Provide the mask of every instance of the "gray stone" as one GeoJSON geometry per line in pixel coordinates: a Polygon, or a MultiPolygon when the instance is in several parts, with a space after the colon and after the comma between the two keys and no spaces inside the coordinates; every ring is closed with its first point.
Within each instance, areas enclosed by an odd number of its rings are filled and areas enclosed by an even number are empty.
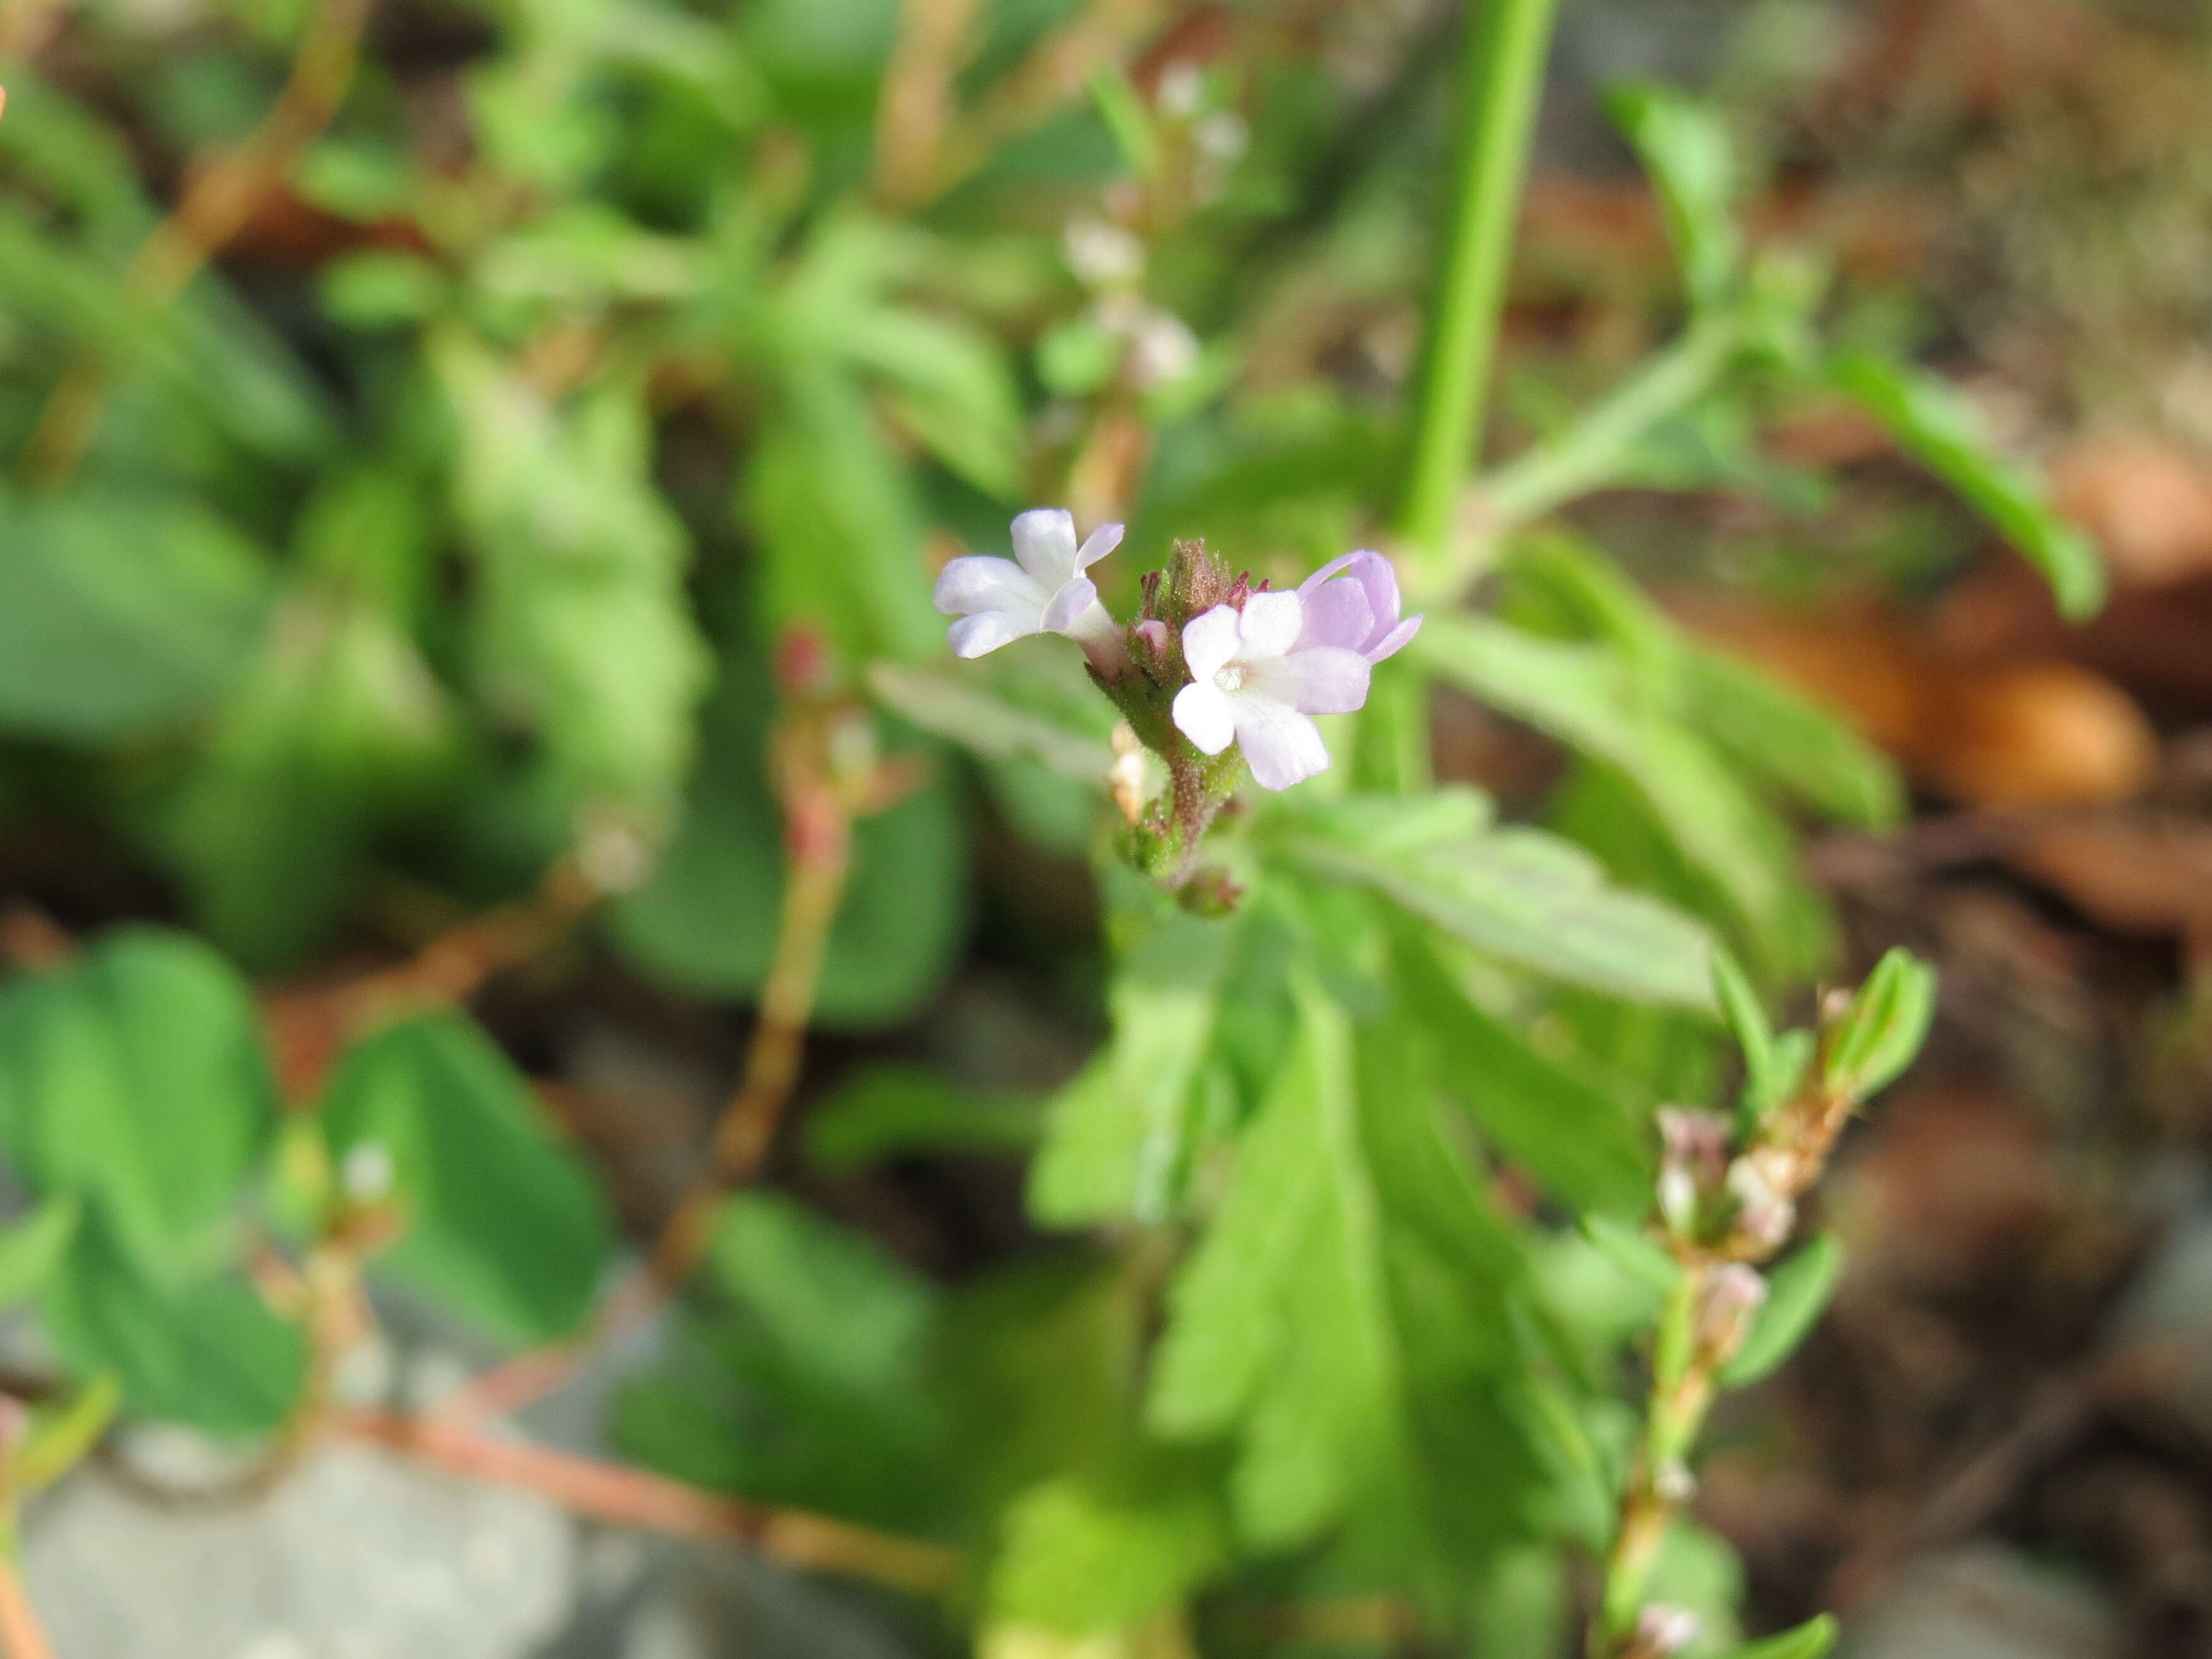
{"type": "Polygon", "coordinates": [[[1977,1543],[1921,1559],[1905,1569],[1880,1599],[1847,1620],[1844,1659],[2120,1659],[2124,1650],[2117,1612],[2086,1583],[2039,1567],[2017,1553],[1991,1543],[1977,1543]]]}
{"type": "MultiPolygon", "coordinates": [[[[250,1503],[161,1504],[150,1501],[100,1468],[84,1469],[33,1510],[26,1530],[25,1571],[29,1589],[58,1654],[79,1659],[520,1659],[566,1622],[573,1597],[574,1526],[564,1513],[531,1494],[453,1478],[368,1448],[337,1445],[321,1453],[267,1497],[250,1503]]],[[[168,1474],[213,1468],[220,1462],[168,1443],[135,1449],[168,1474]]]]}
{"type": "Polygon", "coordinates": [[[2212,1439],[2212,1206],[2201,1206],[2172,1223],[2163,1241],[2147,1260],[2114,1315],[2107,1334],[2108,1349],[2171,1347],[2179,1362],[2166,1401],[2170,1408],[2200,1434],[2212,1439]]]}

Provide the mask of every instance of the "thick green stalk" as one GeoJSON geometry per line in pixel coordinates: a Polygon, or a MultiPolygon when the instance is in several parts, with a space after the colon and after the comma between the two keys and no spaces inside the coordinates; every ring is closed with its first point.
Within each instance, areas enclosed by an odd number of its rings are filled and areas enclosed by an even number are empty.
{"type": "Polygon", "coordinates": [[[1558,0],[1470,0],[1474,9],[1467,26],[1456,185],[1428,319],[1408,468],[1397,526],[1425,563],[1433,565],[1442,556],[1480,435],[1520,200],[1558,0]]]}

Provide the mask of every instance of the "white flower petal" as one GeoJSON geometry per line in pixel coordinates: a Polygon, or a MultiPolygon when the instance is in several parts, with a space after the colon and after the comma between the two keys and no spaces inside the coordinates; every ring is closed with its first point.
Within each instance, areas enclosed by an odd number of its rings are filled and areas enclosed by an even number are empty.
{"type": "Polygon", "coordinates": [[[1011,531],[1013,550],[1021,568],[1049,591],[1056,590],[1078,574],[1078,550],[1073,517],[1066,509],[1039,509],[1028,510],[1012,520],[1011,531]]]}
{"type": "Polygon", "coordinates": [[[1077,618],[1097,602],[1097,591],[1095,585],[1086,578],[1079,577],[1065,584],[1052,597],[1042,612],[1041,625],[1047,631],[1063,634],[1069,633],[1077,618]]]}
{"type": "Polygon", "coordinates": [[[1425,617],[1418,615],[1401,623],[1389,633],[1370,647],[1364,653],[1370,663],[1378,663],[1394,654],[1409,642],[1419,631],[1425,617]]]}
{"type": "Polygon", "coordinates": [[[1268,790],[1282,790],[1328,769],[1331,761],[1318,727],[1307,717],[1289,706],[1266,697],[1247,695],[1234,699],[1237,736],[1255,782],[1268,790]]]}
{"type": "Polygon", "coordinates": [[[949,630],[949,641],[956,655],[967,659],[980,656],[1038,630],[1035,626],[1023,626],[1020,620],[1002,611],[988,611],[971,615],[954,623],[949,630]]]}
{"type": "Polygon", "coordinates": [[[1182,641],[1184,657],[1194,680],[1206,683],[1239,653],[1240,628],[1238,614],[1228,605],[1217,605],[1184,625],[1182,641]]]}
{"type": "Polygon", "coordinates": [[[1087,570],[1091,566],[1111,553],[1119,546],[1123,538],[1125,526],[1118,522],[1097,526],[1077,552],[1074,567],[1078,573],[1087,570]]]}
{"type": "Polygon", "coordinates": [[[1300,647],[1333,646],[1361,651],[1375,629],[1375,620],[1367,595],[1358,582],[1348,579],[1329,582],[1310,592],[1301,587],[1304,617],[1299,642],[1300,647]]]}
{"type": "Polygon", "coordinates": [[[1309,714],[1346,714],[1362,707],[1367,697],[1371,671],[1367,659],[1357,651],[1333,646],[1306,648],[1255,667],[1246,684],[1252,692],[1309,714]]]}
{"type": "Polygon", "coordinates": [[[1218,755],[1236,738],[1239,728],[1237,714],[1230,697],[1207,678],[1184,686],[1177,694],[1171,708],[1175,725],[1196,747],[1207,755],[1218,755]]]}
{"type": "Polygon", "coordinates": [[[1290,651],[1297,641],[1303,624],[1303,605],[1296,592],[1258,592],[1249,597],[1241,613],[1241,647],[1237,656],[1248,662],[1278,657],[1290,651]]]}
{"type": "Polygon", "coordinates": [[[934,588],[933,603],[941,614],[957,615],[1005,609],[1023,612],[1033,609],[1041,613],[1051,595],[1012,561],[992,556],[969,556],[952,559],[943,568],[934,588]]]}

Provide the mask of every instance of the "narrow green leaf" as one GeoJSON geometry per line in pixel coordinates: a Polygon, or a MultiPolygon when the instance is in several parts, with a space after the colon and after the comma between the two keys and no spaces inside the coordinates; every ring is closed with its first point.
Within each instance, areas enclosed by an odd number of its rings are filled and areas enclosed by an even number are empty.
{"type": "Polygon", "coordinates": [[[1609,114],[1636,149],[1659,191],[1669,232],[1691,299],[1698,307],[1711,307],[1724,300],[1733,287],[1742,253],[1742,241],[1733,216],[1739,169],[1732,141],[1720,112],[1660,85],[1616,88],[1605,99],[1609,114]]]}
{"type": "Polygon", "coordinates": [[[1867,353],[1853,352],[1835,358],[1827,369],[1831,383],[1859,402],[1906,449],[1972,506],[2011,544],[2042,572],[2063,616],[2077,619],[2095,614],[2105,600],[2106,580],[2101,559],[2087,536],[2056,514],[2037,475],[1995,449],[1973,407],[1956,388],[1938,376],[1867,353]]]}
{"type": "Polygon", "coordinates": [[[1624,1273],[1650,1289],[1662,1292],[1672,1291],[1681,1281],[1682,1271],[1679,1264],[1644,1229],[1606,1215],[1595,1214],[1580,1217],[1581,1231],[1606,1258],[1624,1273]]]}
{"type": "Polygon", "coordinates": [[[1742,1054],[1747,1073],[1746,1086],[1754,1098],[1766,1099],[1771,1094],[1776,1070],[1775,1036],[1762,1000],[1732,955],[1724,949],[1717,949],[1713,957],[1714,987],[1718,1003],[1742,1054]]]}
{"type": "Polygon", "coordinates": [[[1114,137],[1130,173],[1140,180],[1150,179],[1158,167],[1158,143],[1150,112],[1133,83],[1117,64],[1109,64],[1093,70],[1085,82],[1094,103],[1114,137]]]}
{"type": "Polygon", "coordinates": [[[1840,1279],[1844,1261],[1840,1243],[1832,1234],[1823,1234],[1782,1262],[1768,1277],[1768,1295],[1741,1348],[1723,1370],[1722,1380],[1727,1387],[1740,1388],[1758,1382],[1782,1365],[1820,1318],[1840,1279]]]}
{"type": "Polygon", "coordinates": [[[916,1067],[885,1066],[863,1071],[807,1113],[805,1127],[808,1161],[826,1174],[844,1174],[904,1155],[945,1152],[1007,1154],[1022,1151],[1036,1143],[1043,1122],[1040,1108],[1033,1100],[983,1096],[958,1087],[939,1074],[916,1067]]]}
{"type": "Polygon", "coordinates": [[[1826,1086],[1864,1099],[1887,1086],[1912,1061],[1924,1040],[1933,1018],[1936,985],[1935,971],[1900,946],[1887,952],[1860,989],[1830,1042],[1825,1071],[1826,1086]]]}
{"type": "Polygon", "coordinates": [[[1571,843],[1538,830],[1519,827],[1417,846],[1377,847],[1335,826],[1316,824],[1283,836],[1281,854],[1304,871],[1368,885],[1410,915],[1483,953],[1547,975],[1637,1000],[1703,1009],[1711,1008],[1710,935],[1698,923],[1647,896],[1608,884],[1597,862],[1571,843]]]}
{"type": "Polygon", "coordinates": [[[379,1261],[381,1267],[501,1340],[519,1344],[548,1341],[571,1333],[584,1318],[613,1250],[613,1227],[606,1199],[583,1159],[555,1137],[526,1081],[471,1022],[459,1014],[434,1013],[408,1020],[356,1043],[343,1056],[322,1109],[333,1155],[339,1161],[356,1147],[379,1146],[393,1162],[395,1200],[404,1215],[404,1233],[379,1261]]]}
{"type": "Polygon", "coordinates": [[[1759,669],[1717,650],[1693,646],[1680,664],[1683,718],[1751,775],[1838,822],[1873,831],[1891,830],[1902,821],[1905,807],[1903,783],[1895,763],[1855,732],[1841,715],[1784,685],[1759,669]]]}

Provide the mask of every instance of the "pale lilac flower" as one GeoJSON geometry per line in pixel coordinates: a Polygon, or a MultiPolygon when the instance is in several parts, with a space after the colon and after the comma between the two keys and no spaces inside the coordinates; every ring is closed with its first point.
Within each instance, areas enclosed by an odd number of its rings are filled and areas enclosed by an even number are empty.
{"type": "Polygon", "coordinates": [[[1357,651],[1371,664],[1382,661],[1404,647],[1417,633],[1424,618],[1419,616],[1400,621],[1401,598],[1391,562],[1377,552],[1360,549],[1329,562],[1302,583],[1297,592],[1306,608],[1299,648],[1333,645],[1357,651]]]}
{"type": "Polygon", "coordinates": [[[1119,545],[1124,530],[1121,524],[1101,525],[1079,549],[1072,514],[1059,509],[1033,509],[1019,515],[1011,523],[1014,560],[975,555],[956,558],[946,563],[936,584],[933,600],[940,613],[962,617],[948,631],[952,649],[962,658],[975,658],[1029,635],[1050,631],[1076,639],[1097,663],[1112,661],[1126,653],[1117,629],[1098,599],[1095,585],[1082,573],[1119,545]]]}
{"type": "Polygon", "coordinates": [[[1183,629],[1182,648],[1193,680],[1176,695],[1172,709],[1175,725],[1206,755],[1220,754],[1232,740],[1239,743],[1256,783],[1279,791],[1327,769],[1330,760],[1312,714],[1351,712],[1364,703],[1370,667],[1360,653],[1335,645],[1304,645],[1304,610],[1297,592],[1262,592],[1251,594],[1241,610],[1219,605],[1190,621],[1183,629]]]}

